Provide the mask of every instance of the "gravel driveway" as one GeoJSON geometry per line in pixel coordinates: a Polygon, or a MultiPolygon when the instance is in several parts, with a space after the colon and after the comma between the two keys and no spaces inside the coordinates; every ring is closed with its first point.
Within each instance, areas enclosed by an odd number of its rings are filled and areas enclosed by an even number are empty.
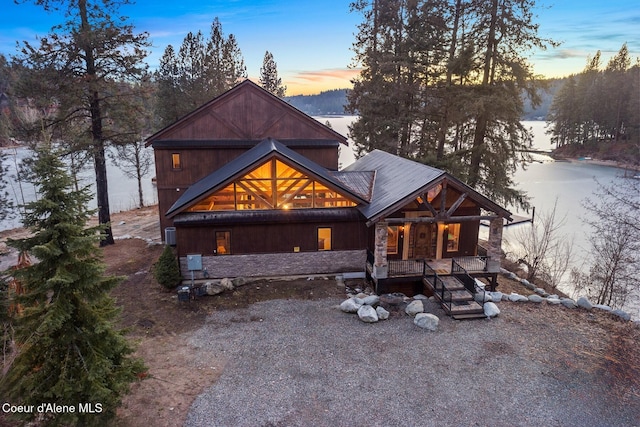
{"type": "MultiPolygon", "coordinates": [[[[565,349],[587,345],[598,335],[577,336],[573,330],[556,330],[558,324],[536,323],[558,308],[546,307],[526,310],[503,302],[501,316],[492,320],[454,321],[437,309],[432,310],[441,320],[438,331],[430,332],[417,328],[409,317],[397,317],[375,324],[368,324],[338,310],[340,300],[270,301],[250,305],[247,309],[220,312],[211,316],[205,326],[194,333],[190,343],[227,361],[220,379],[196,399],[187,416],[186,426],[520,426],[640,426],[640,401],[634,394],[621,400],[610,395],[615,386],[602,377],[601,370],[575,365],[592,363],[565,349]]],[[[598,331],[598,323],[588,326],[598,331]]],[[[566,321],[564,313],[558,322],[566,321]]]]}

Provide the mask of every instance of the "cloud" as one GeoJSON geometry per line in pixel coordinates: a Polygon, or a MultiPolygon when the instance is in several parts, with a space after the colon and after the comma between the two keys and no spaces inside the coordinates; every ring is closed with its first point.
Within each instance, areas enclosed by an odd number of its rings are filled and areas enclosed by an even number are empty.
{"type": "Polygon", "coordinates": [[[349,81],[355,77],[360,73],[361,69],[324,69],[326,70],[303,71],[295,73],[291,77],[292,80],[300,80],[313,83],[323,82],[330,79],[337,80],[349,81]]]}

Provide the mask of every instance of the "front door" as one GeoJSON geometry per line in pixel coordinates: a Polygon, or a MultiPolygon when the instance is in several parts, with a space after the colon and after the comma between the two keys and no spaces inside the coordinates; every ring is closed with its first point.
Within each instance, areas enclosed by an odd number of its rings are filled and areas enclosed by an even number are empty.
{"type": "Polygon", "coordinates": [[[435,246],[436,242],[434,240],[433,230],[436,225],[428,223],[418,223],[414,225],[414,246],[413,257],[417,259],[435,258],[435,246]]]}

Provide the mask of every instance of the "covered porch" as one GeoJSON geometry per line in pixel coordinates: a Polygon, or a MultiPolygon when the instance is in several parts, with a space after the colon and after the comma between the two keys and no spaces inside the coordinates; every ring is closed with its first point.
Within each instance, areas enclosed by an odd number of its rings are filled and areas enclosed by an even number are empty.
{"type": "MultiPolygon", "coordinates": [[[[488,282],[488,289],[495,290],[497,283],[497,275],[500,270],[501,244],[502,239],[503,221],[502,217],[493,216],[485,218],[490,222],[489,240],[486,256],[478,256],[476,247],[472,256],[462,256],[442,257],[444,252],[438,251],[435,257],[394,257],[389,255],[389,247],[394,251],[396,246],[395,242],[389,242],[389,237],[394,238],[393,232],[389,231],[389,225],[401,221],[407,221],[407,218],[389,218],[384,221],[380,221],[375,224],[375,241],[374,250],[367,250],[366,274],[378,294],[394,292],[402,292],[409,296],[421,293],[426,294],[430,293],[429,289],[425,289],[423,278],[427,269],[434,272],[440,276],[451,276],[462,270],[473,278],[485,278],[488,282]]],[[[449,219],[458,223],[465,221],[477,222],[478,217],[473,217],[454,217],[449,219]]],[[[428,217],[410,219],[416,223],[428,223],[436,221],[436,218],[428,217]]]]}

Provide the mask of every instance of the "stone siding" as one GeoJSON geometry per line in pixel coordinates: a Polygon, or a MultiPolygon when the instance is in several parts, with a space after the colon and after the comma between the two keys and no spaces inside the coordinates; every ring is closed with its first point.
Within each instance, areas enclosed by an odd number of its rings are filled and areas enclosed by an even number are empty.
{"type": "MultiPolygon", "coordinates": [[[[352,250],[350,251],[330,251],[266,254],[231,255],[223,256],[202,256],[203,267],[207,270],[209,278],[244,277],[294,276],[298,275],[329,274],[347,272],[364,271],[366,260],[366,250],[352,250]]],[[[186,257],[180,257],[181,272],[186,279],[191,278],[191,273],[187,268],[187,262],[186,257]]],[[[195,271],[195,279],[203,279],[203,271],[195,271]]]]}

